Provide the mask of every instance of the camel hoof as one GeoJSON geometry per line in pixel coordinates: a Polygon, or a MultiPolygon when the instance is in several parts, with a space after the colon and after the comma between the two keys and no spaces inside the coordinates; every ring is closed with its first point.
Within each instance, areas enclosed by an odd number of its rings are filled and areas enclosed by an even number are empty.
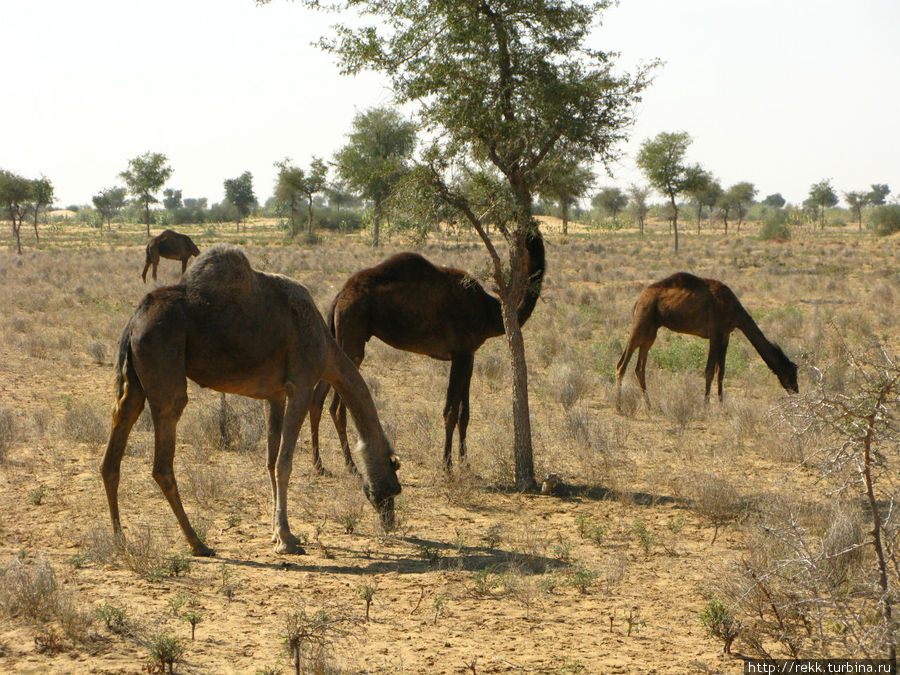
{"type": "Polygon", "coordinates": [[[215,557],[215,551],[211,548],[202,543],[197,544],[192,546],[192,554],[197,557],[215,557]]]}
{"type": "Polygon", "coordinates": [[[305,554],[305,550],[300,546],[296,537],[291,534],[285,537],[276,537],[276,545],[273,551],[277,554],[292,554],[301,555],[305,554]]]}
{"type": "Polygon", "coordinates": [[[326,474],[326,472],[324,468],[321,464],[317,465],[314,465],[314,473],[317,475],[322,476],[326,474]]]}

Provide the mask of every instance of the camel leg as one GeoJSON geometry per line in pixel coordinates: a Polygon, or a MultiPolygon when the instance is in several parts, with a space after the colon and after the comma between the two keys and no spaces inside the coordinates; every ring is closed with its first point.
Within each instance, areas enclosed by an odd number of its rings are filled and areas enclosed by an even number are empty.
{"type": "Polygon", "coordinates": [[[709,399],[712,381],[715,375],[722,341],[719,336],[714,334],[710,337],[709,344],[709,349],[707,362],[704,373],[705,379],[705,402],[708,403],[709,399]]]}
{"type": "Polygon", "coordinates": [[[629,341],[618,362],[616,368],[616,410],[621,411],[621,396],[622,380],[633,353],[637,346],[636,342],[633,338],[629,338],[629,341]]]}
{"type": "Polygon", "coordinates": [[[461,366],[463,379],[458,421],[459,445],[459,451],[460,463],[464,463],[466,459],[466,437],[470,414],[469,406],[470,388],[474,359],[474,354],[467,354],[459,358],[463,362],[461,366]]]}
{"type": "Polygon", "coordinates": [[[188,261],[188,257],[183,257],[181,258],[182,266],[182,273],[183,275],[185,271],[187,266],[188,261]]]}
{"type": "Polygon", "coordinates": [[[120,474],[120,466],[131,429],[143,410],[146,398],[137,377],[130,378],[126,376],[123,386],[123,393],[116,403],[112,415],[112,425],[106,451],[101,466],[101,473],[106,491],[114,535],[118,537],[122,536],[117,496],[120,474]]]}
{"type": "Polygon", "coordinates": [[[310,385],[297,385],[293,396],[288,398],[283,420],[281,444],[277,457],[275,469],[276,496],[275,511],[275,552],[280,554],[289,553],[305,553],[296,538],[290,531],[287,515],[287,489],[292,469],[292,459],[299,432],[308,409],[314,388],[310,385]]]}
{"type": "Polygon", "coordinates": [[[637,360],[635,368],[635,375],[642,392],[643,398],[649,411],[651,406],[649,397],[647,392],[645,372],[647,357],[651,343],[649,344],[644,344],[640,346],[637,360]]]}
{"type": "Polygon", "coordinates": [[[347,432],[347,410],[345,404],[339,395],[335,392],[330,408],[330,413],[338,435],[344,456],[346,468],[352,473],[358,473],[352,459],[347,432]]]}
{"type": "Polygon", "coordinates": [[[725,369],[725,365],[727,350],[729,342],[729,337],[727,334],[723,340],[719,350],[717,369],[717,378],[718,396],[720,404],[724,401],[723,392],[723,381],[725,369]]]}
{"type": "Polygon", "coordinates": [[[146,262],[142,272],[142,279],[145,284],[146,282],[146,276],[147,272],[151,265],[151,261],[148,259],[146,262]]]}
{"type": "Polygon", "coordinates": [[[272,493],[272,513],[273,543],[275,540],[275,532],[277,523],[276,518],[277,493],[276,464],[282,434],[285,409],[285,396],[268,399],[267,436],[267,467],[270,477],[272,493]]]}
{"type": "MultiPolygon", "coordinates": [[[[452,465],[452,439],[454,430],[459,420],[461,402],[466,388],[471,377],[473,358],[471,354],[465,354],[452,356],[450,374],[445,405],[443,412],[445,427],[444,466],[448,472],[452,465]]],[[[460,456],[464,455],[463,449],[460,456]]]]}
{"type": "Polygon", "coordinates": [[[151,400],[150,405],[155,431],[155,450],[153,466],[153,476],[168,501],[185,536],[195,556],[212,556],[215,552],[201,541],[192,527],[183,507],[173,469],[177,423],[187,402],[186,381],[182,380],[181,385],[177,390],[168,392],[167,396],[153,397],[160,400],[151,400]]]}
{"type": "Polygon", "coordinates": [[[319,441],[319,427],[324,401],[330,389],[330,385],[326,382],[320,381],[315,388],[309,410],[309,415],[312,451],[312,460],[315,471],[319,474],[324,474],[324,469],[320,458],[319,441]]]}
{"type": "Polygon", "coordinates": [[[157,259],[153,261],[152,266],[152,277],[155,282],[157,279],[157,272],[158,264],[159,260],[157,259]]]}

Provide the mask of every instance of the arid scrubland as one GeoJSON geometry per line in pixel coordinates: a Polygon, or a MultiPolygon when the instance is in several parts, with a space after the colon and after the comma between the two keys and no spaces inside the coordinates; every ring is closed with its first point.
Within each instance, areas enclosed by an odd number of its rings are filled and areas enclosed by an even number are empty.
{"type": "MultiPolygon", "coordinates": [[[[293,673],[296,659],[304,672],[552,673],[741,672],[743,656],[883,655],[897,619],[882,618],[897,589],[892,500],[896,495],[896,354],[899,334],[897,241],[848,230],[796,231],[788,242],[761,241],[751,224],[738,235],[685,235],[677,258],[663,224],[646,235],[573,228],[566,240],[547,223],[547,272],[542,296],[525,329],[537,479],[555,471],[562,480],[553,496],[514,492],[508,353],[502,337],[489,340],[475,355],[467,463],[447,479],[442,469],[443,409],[449,364],[397,351],[373,339],[361,369],[402,463],[397,531],[385,536],[355,477],[345,474],[337,436],[326,414],[321,425],[324,477],[313,474],[306,427],[297,448],[289,498],[295,533],[306,538],[304,557],[272,553],[270,489],[266,466],[263,404],[229,395],[224,410],[218,394],[192,386],[179,430],[175,469],[188,515],[217,558],[190,558],[168,505],[151,476],[153,429],[146,410],[130,437],[119,491],[126,545],[113,541],[99,466],[108,431],[116,341],[149,284],[141,284],[145,240],[137,225],[109,234],[56,228],[22,256],[0,249],[0,670],[18,672],[164,672],[293,673]],[[643,407],[631,368],[625,380],[622,414],[615,413],[614,369],[630,327],[632,306],[644,285],[680,269],[729,284],[770,340],[781,345],[800,368],[800,396],[789,397],[741,333],[731,336],[723,404],[702,401],[707,341],[662,330],[650,353],[647,376],[653,409],[643,407]],[[860,468],[868,455],[891,592],[880,594],[872,515],[860,468]],[[842,403],[857,417],[840,417],[842,403]]],[[[183,228],[202,250],[219,240],[241,243],[256,268],[286,274],[307,286],[322,311],[349,275],[411,245],[398,236],[374,251],[363,237],[330,235],[318,246],[289,244],[272,225],[261,221],[237,236],[230,227],[183,228]]],[[[415,248],[432,261],[486,276],[486,255],[474,238],[449,232],[415,248]]],[[[158,282],[175,283],[180,263],[162,260],[158,282]]]]}

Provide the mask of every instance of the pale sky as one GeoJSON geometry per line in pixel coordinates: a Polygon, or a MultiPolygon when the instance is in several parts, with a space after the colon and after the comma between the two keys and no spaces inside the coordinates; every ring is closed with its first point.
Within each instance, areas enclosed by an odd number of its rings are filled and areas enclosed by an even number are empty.
{"type": "MultiPolygon", "coordinates": [[[[211,203],[223,199],[223,180],[251,170],[260,202],[272,194],[276,162],[287,157],[305,168],[314,154],[329,159],[345,141],[355,112],[392,102],[386,82],[372,75],[355,78],[340,77],[332,57],[311,45],[337,19],[281,0],[260,8],[248,0],[0,0],[4,62],[0,111],[0,167],[32,178],[45,173],[55,184],[58,205],[90,203],[91,195],[116,184],[129,159],[147,151],[166,153],[174,172],[168,184],[188,197],[207,197],[211,203]]],[[[793,204],[803,201],[811,184],[828,177],[838,192],[867,189],[871,183],[889,183],[894,198],[900,191],[900,2],[893,0],[624,0],[606,13],[591,46],[620,52],[624,69],[657,57],[664,62],[640,104],[625,155],[609,179],[599,167],[598,187],[642,182],[632,160],[641,141],[662,131],[687,131],[694,140],[688,154],[727,185],[745,180],[757,185],[760,197],[779,191],[793,204]]]]}

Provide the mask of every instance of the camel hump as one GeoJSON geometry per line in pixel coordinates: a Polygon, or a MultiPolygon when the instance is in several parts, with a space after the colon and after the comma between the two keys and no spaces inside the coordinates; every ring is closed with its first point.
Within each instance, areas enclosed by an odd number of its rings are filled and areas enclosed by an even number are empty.
{"type": "Polygon", "coordinates": [[[238,246],[219,244],[208,249],[199,256],[194,264],[184,274],[182,283],[193,291],[210,294],[238,297],[252,294],[257,288],[256,275],[243,251],[238,246]]]}

